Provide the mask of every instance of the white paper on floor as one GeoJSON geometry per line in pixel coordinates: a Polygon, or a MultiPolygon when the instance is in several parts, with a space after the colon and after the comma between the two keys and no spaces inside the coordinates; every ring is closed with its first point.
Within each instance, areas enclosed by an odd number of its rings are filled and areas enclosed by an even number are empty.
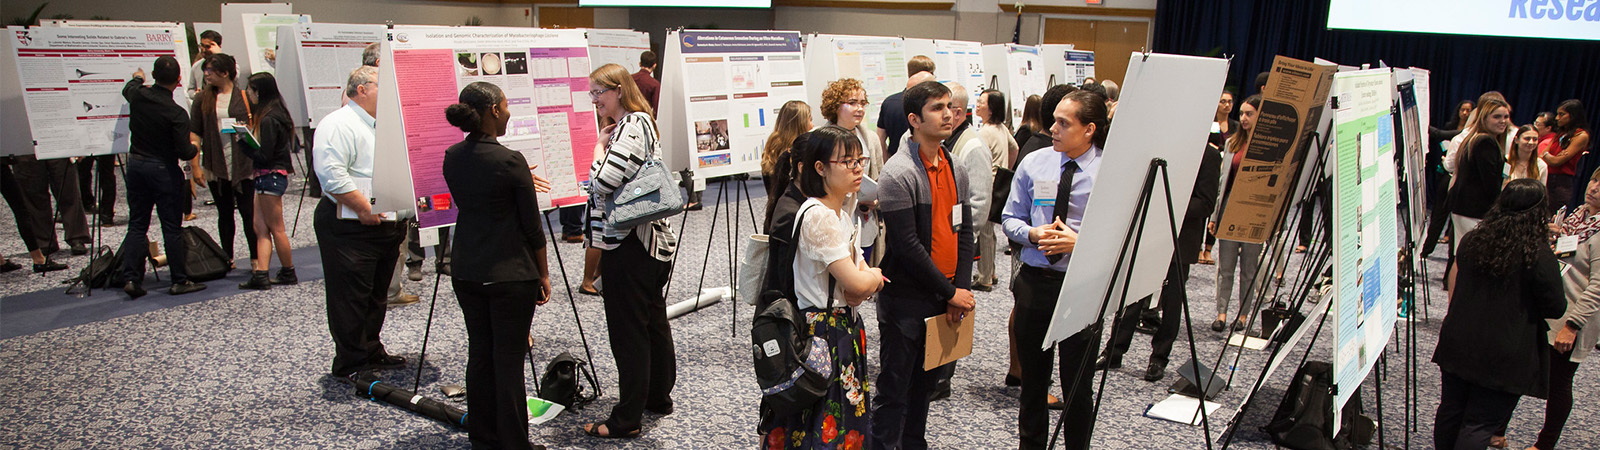
{"type": "MultiPolygon", "coordinates": [[[[1173,394],[1166,399],[1151,406],[1144,414],[1147,417],[1188,424],[1192,426],[1200,425],[1202,417],[1198,409],[1200,399],[1177,394],[1173,394]]],[[[1206,414],[1209,417],[1222,406],[1218,403],[1205,402],[1206,414]]]]}

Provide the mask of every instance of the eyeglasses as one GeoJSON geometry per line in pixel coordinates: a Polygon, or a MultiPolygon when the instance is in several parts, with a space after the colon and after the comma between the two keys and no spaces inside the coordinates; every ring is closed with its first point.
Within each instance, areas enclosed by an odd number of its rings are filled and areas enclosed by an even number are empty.
{"type": "Polygon", "coordinates": [[[868,162],[870,158],[863,157],[856,158],[841,160],[829,160],[828,163],[840,164],[845,166],[850,169],[858,169],[864,167],[868,162]]]}
{"type": "Polygon", "coordinates": [[[609,87],[602,90],[594,91],[596,90],[590,90],[589,93],[590,98],[597,101],[599,97],[607,92],[611,91],[615,89],[614,87],[609,87]]]}
{"type": "Polygon", "coordinates": [[[842,102],[843,104],[850,105],[854,106],[858,108],[864,108],[870,105],[869,101],[865,99],[853,99],[842,102]]]}

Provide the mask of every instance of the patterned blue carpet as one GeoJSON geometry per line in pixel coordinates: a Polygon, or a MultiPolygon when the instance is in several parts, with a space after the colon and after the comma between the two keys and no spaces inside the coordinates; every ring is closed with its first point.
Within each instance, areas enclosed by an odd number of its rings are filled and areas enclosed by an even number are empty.
{"type": "MultiPolygon", "coordinates": [[[[67,271],[40,277],[21,271],[0,275],[0,385],[0,409],[0,449],[43,448],[292,448],[297,449],[468,448],[465,432],[387,405],[359,398],[325,375],[332,352],[323,305],[323,282],[301,270],[308,282],[264,292],[236,290],[240,273],[189,299],[158,292],[132,303],[109,291],[82,299],[59,295],[67,271]]],[[[603,419],[615,400],[615,374],[599,298],[579,295],[569,301],[558,282],[556,299],[538,311],[533,324],[539,365],[564,350],[585,358],[574,314],[581,319],[605,393],[595,404],[531,429],[535,442],[558,448],[753,448],[759,443],[754,431],[756,396],[747,358],[749,306],[722,303],[672,322],[679,360],[676,414],[646,417],[644,436],[632,441],[604,441],[583,436],[576,424],[603,419]]],[[[1016,390],[1000,383],[1007,366],[1005,319],[1012,303],[1008,291],[978,293],[978,336],[973,355],[960,363],[952,398],[933,404],[928,438],[936,448],[1004,448],[1016,445],[1016,390]]],[[[1142,411],[1162,398],[1174,375],[1157,384],[1140,380],[1149,346],[1149,337],[1138,335],[1122,369],[1109,372],[1094,443],[1104,449],[1205,449],[1203,428],[1145,418],[1142,411]]],[[[726,222],[710,233],[717,183],[706,193],[707,210],[688,214],[670,298],[687,299],[696,287],[709,246],[706,287],[726,285],[729,274],[726,222]]],[[[421,393],[439,399],[438,386],[461,383],[467,345],[459,309],[446,279],[438,288],[427,361],[421,367],[421,393]]],[[[424,282],[406,282],[406,291],[422,295],[423,303],[392,308],[382,337],[391,351],[408,357],[407,367],[379,373],[384,380],[409,389],[415,379],[435,281],[430,261],[424,282]]],[[[1438,396],[1438,371],[1429,362],[1445,301],[1433,274],[1431,322],[1417,324],[1419,422],[1409,437],[1413,448],[1431,448],[1431,423],[1438,396]]],[[[1378,413],[1374,382],[1382,379],[1384,443],[1399,449],[1405,442],[1403,353],[1391,353],[1388,374],[1370,377],[1363,400],[1370,415],[1378,413]]],[[[1577,402],[1562,448],[1600,448],[1600,371],[1587,364],[1578,372],[1577,402]]],[[[1232,448],[1274,448],[1257,429],[1271,414],[1307,343],[1303,342],[1267,383],[1240,424],[1232,448]]],[[[1209,365],[1223,353],[1223,336],[1206,328],[1213,316],[1214,266],[1196,266],[1188,286],[1199,355],[1209,365]]],[[[1265,363],[1266,353],[1246,350],[1234,365],[1235,353],[1227,353],[1223,365],[1237,367],[1232,387],[1218,399],[1224,405],[1211,419],[1214,440],[1236,415],[1240,403],[1265,363]]],[[[1532,398],[1521,403],[1509,430],[1514,449],[1529,446],[1542,422],[1543,402],[1532,398]]],[[[295,240],[297,264],[307,269],[316,263],[308,200],[295,240]]],[[[20,262],[27,261],[9,213],[0,216],[0,252],[20,262]]],[[[578,245],[558,245],[569,282],[576,288],[582,263],[578,245]]],[[[195,207],[201,218],[192,222],[215,234],[215,209],[199,203],[195,207]]],[[[762,213],[760,200],[738,205],[743,233],[751,232],[749,212],[762,213]]],[[[1309,357],[1327,361],[1330,338],[1326,326],[1309,357]]],[[[123,228],[106,228],[105,239],[120,243],[123,228]]],[[[76,269],[88,259],[57,254],[76,269]]],[[[1187,338],[1181,336],[1174,357],[1187,354],[1187,338]]],[[[868,307],[869,343],[877,333],[868,307]]],[[[1437,275],[1444,262],[1435,258],[1429,268],[1437,275]]],[[[293,219],[295,203],[291,195],[285,213],[293,219]]],[[[118,221],[126,221],[125,203],[119,203],[118,221]]],[[[1008,274],[1008,261],[1001,260],[999,273],[1008,274]]]]}

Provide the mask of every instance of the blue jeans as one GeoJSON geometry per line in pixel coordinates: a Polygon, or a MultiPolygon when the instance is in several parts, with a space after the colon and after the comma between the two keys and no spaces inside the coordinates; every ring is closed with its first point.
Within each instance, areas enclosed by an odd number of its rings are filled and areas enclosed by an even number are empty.
{"type": "Polygon", "coordinates": [[[137,283],[142,282],[148,251],[147,235],[153,207],[159,218],[172,281],[180,284],[187,280],[185,263],[186,249],[181,238],[183,207],[189,200],[182,184],[185,180],[177,164],[139,156],[131,156],[127,164],[125,180],[130,216],[127,233],[121,247],[125,249],[123,265],[125,279],[137,283]]]}

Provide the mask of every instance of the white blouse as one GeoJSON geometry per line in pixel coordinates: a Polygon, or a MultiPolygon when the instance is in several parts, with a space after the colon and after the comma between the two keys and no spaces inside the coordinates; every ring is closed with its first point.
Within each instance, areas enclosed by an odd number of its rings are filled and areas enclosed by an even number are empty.
{"type": "MultiPolygon", "coordinates": [[[[808,198],[800,207],[801,218],[797,221],[800,227],[799,250],[792,268],[798,308],[826,308],[828,304],[827,287],[829,283],[828,264],[847,258],[856,263],[864,261],[861,248],[856,245],[855,234],[858,228],[851,213],[855,208],[855,198],[847,200],[843,211],[834,211],[825,205],[817,198],[808,198]]],[[[835,308],[847,306],[840,290],[835,287],[833,294],[833,303],[835,308]]]]}

